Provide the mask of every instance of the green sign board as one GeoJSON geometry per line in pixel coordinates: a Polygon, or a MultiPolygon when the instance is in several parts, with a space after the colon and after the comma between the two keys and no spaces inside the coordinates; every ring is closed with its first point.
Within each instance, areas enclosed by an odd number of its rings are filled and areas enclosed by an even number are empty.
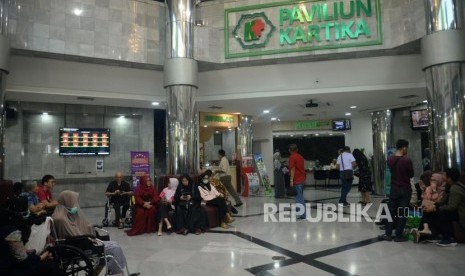
{"type": "Polygon", "coordinates": [[[205,115],[204,120],[206,122],[212,122],[229,123],[234,123],[234,116],[221,115],[217,116],[215,115],[205,115]]]}
{"type": "Polygon", "coordinates": [[[225,9],[225,58],[233,58],[267,55],[340,48],[369,46],[382,44],[380,0],[309,0],[305,1],[288,1],[225,9]]]}
{"type": "Polygon", "coordinates": [[[327,129],[331,128],[331,121],[327,120],[325,121],[297,121],[295,124],[295,129],[298,130],[318,130],[327,129]]]}

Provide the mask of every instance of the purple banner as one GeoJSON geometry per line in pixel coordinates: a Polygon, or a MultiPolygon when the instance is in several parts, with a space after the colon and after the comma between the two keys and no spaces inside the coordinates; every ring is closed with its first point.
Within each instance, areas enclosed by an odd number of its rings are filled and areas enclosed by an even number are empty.
{"type": "Polygon", "coordinates": [[[150,173],[149,152],[143,151],[131,151],[131,173],[133,180],[133,187],[137,187],[139,180],[140,177],[147,174],[148,176],[150,173]]]}

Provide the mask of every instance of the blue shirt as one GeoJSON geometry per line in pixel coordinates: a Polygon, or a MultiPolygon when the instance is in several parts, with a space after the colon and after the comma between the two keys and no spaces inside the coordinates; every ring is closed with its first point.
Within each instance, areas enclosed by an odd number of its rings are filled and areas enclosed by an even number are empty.
{"type": "Polygon", "coordinates": [[[35,205],[39,204],[39,200],[36,194],[32,192],[31,193],[25,192],[24,192],[19,195],[27,197],[28,201],[28,206],[35,205]]]}

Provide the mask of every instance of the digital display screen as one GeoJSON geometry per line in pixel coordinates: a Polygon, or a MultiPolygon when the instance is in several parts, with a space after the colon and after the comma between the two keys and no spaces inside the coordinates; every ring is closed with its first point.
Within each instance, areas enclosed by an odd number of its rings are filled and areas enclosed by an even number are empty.
{"type": "Polygon", "coordinates": [[[336,131],[340,131],[349,130],[351,129],[351,121],[347,119],[343,120],[333,120],[332,123],[332,130],[336,131]]]}
{"type": "Polygon", "coordinates": [[[64,156],[83,156],[106,155],[110,155],[110,129],[100,128],[61,128],[59,133],[60,137],[59,146],[59,155],[64,156]]]}
{"type": "Polygon", "coordinates": [[[422,110],[416,110],[410,111],[411,117],[411,127],[414,129],[427,129],[429,125],[429,117],[427,108],[422,110]]]}

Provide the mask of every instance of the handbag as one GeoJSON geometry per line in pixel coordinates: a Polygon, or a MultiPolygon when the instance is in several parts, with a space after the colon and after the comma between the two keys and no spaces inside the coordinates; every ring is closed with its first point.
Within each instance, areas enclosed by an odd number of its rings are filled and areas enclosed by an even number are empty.
{"type": "Polygon", "coordinates": [[[344,167],[343,159],[343,155],[341,153],[341,159],[342,165],[344,170],[342,171],[342,175],[345,180],[353,180],[354,176],[354,173],[352,169],[348,170],[345,170],[344,167]]]}

